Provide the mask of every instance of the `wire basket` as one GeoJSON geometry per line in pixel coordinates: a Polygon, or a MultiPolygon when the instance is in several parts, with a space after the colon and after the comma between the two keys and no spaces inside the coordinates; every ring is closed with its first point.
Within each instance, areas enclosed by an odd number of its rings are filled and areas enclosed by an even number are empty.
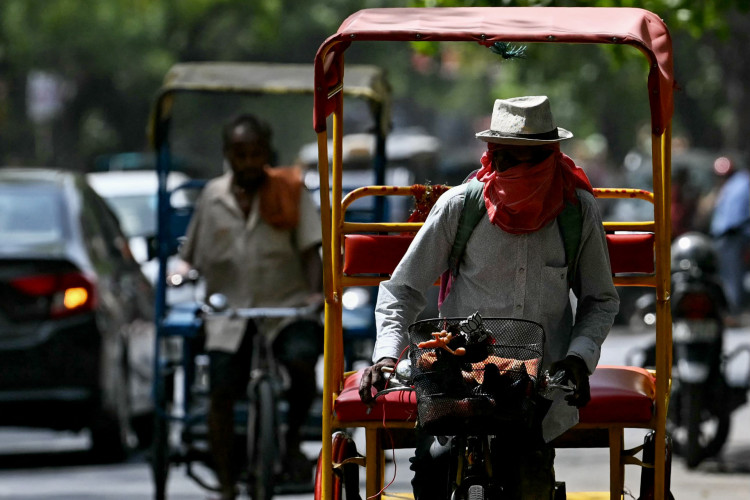
{"type": "Polygon", "coordinates": [[[482,318],[476,314],[468,318],[444,318],[423,320],[410,325],[408,332],[410,341],[409,354],[412,367],[413,381],[417,394],[417,406],[419,423],[427,433],[438,435],[455,435],[470,432],[474,434],[495,434],[499,425],[527,425],[533,412],[537,378],[542,360],[544,337],[543,328],[537,323],[525,320],[504,318],[482,318]],[[443,343],[448,349],[435,345],[443,343]]]}

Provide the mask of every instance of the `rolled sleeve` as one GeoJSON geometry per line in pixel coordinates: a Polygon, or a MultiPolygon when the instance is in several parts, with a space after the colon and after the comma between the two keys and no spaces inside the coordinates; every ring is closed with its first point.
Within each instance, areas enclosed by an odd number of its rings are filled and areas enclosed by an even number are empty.
{"type": "Polygon", "coordinates": [[[373,353],[373,362],[385,357],[398,358],[407,344],[407,329],[415,320],[426,304],[426,295],[428,290],[448,267],[448,258],[458,223],[453,211],[462,209],[464,186],[451,190],[444,194],[433,208],[423,226],[417,234],[389,280],[380,284],[375,313],[377,336],[376,344],[373,353]]]}

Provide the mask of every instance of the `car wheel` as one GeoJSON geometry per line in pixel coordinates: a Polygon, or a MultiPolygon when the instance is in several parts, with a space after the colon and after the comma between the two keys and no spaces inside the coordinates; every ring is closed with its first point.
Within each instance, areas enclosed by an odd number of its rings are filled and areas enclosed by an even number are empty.
{"type": "Polygon", "coordinates": [[[116,379],[118,383],[114,384],[110,401],[103,401],[90,427],[91,437],[91,452],[96,460],[102,462],[116,462],[124,460],[127,456],[131,448],[131,443],[134,438],[132,429],[130,425],[129,406],[129,396],[127,371],[123,364],[117,367],[119,375],[116,379]]]}
{"type": "Polygon", "coordinates": [[[137,439],[138,448],[142,450],[151,448],[154,438],[154,425],[155,413],[154,411],[137,415],[131,419],[131,427],[137,439]]]}

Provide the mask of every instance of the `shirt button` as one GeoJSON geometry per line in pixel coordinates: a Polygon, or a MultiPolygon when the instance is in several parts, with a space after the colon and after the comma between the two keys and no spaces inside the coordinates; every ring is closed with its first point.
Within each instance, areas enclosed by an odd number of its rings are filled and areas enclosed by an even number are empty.
{"type": "Polygon", "coordinates": [[[561,273],[561,279],[565,279],[565,273],[561,273]]]}
{"type": "Polygon", "coordinates": [[[525,270],[523,267],[520,267],[519,270],[519,272],[523,273],[525,270]]]}
{"type": "Polygon", "coordinates": [[[519,304],[518,303],[515,307],[516,310],[519,310],[523,307],[519,304]]]}

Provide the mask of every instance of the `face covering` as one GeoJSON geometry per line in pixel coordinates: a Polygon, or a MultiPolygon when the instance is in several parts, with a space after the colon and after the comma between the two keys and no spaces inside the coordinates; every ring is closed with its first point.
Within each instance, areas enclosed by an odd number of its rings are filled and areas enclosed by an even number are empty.
{"type": "Polygon", "coordinates": [[[563,209],[565,202],[577,204],[578,200],[575,193],[576,188],[594,191],[584,171],[574,163],[572,159],[561,152],[557,143],[541,146],[530,146],[548,149],[550,153],[547,157],[536,163],[518,163],[503,171],[499,171],[493,168],[494,152],[504,146],[488,142],[488,149],[481,158],[482,167],[477,174],[477,179],[484,183],[484,198],[488,216],[491,222],[507,232],[515,234],[522,234],[537,231],[556,218],[563,209]]]}

